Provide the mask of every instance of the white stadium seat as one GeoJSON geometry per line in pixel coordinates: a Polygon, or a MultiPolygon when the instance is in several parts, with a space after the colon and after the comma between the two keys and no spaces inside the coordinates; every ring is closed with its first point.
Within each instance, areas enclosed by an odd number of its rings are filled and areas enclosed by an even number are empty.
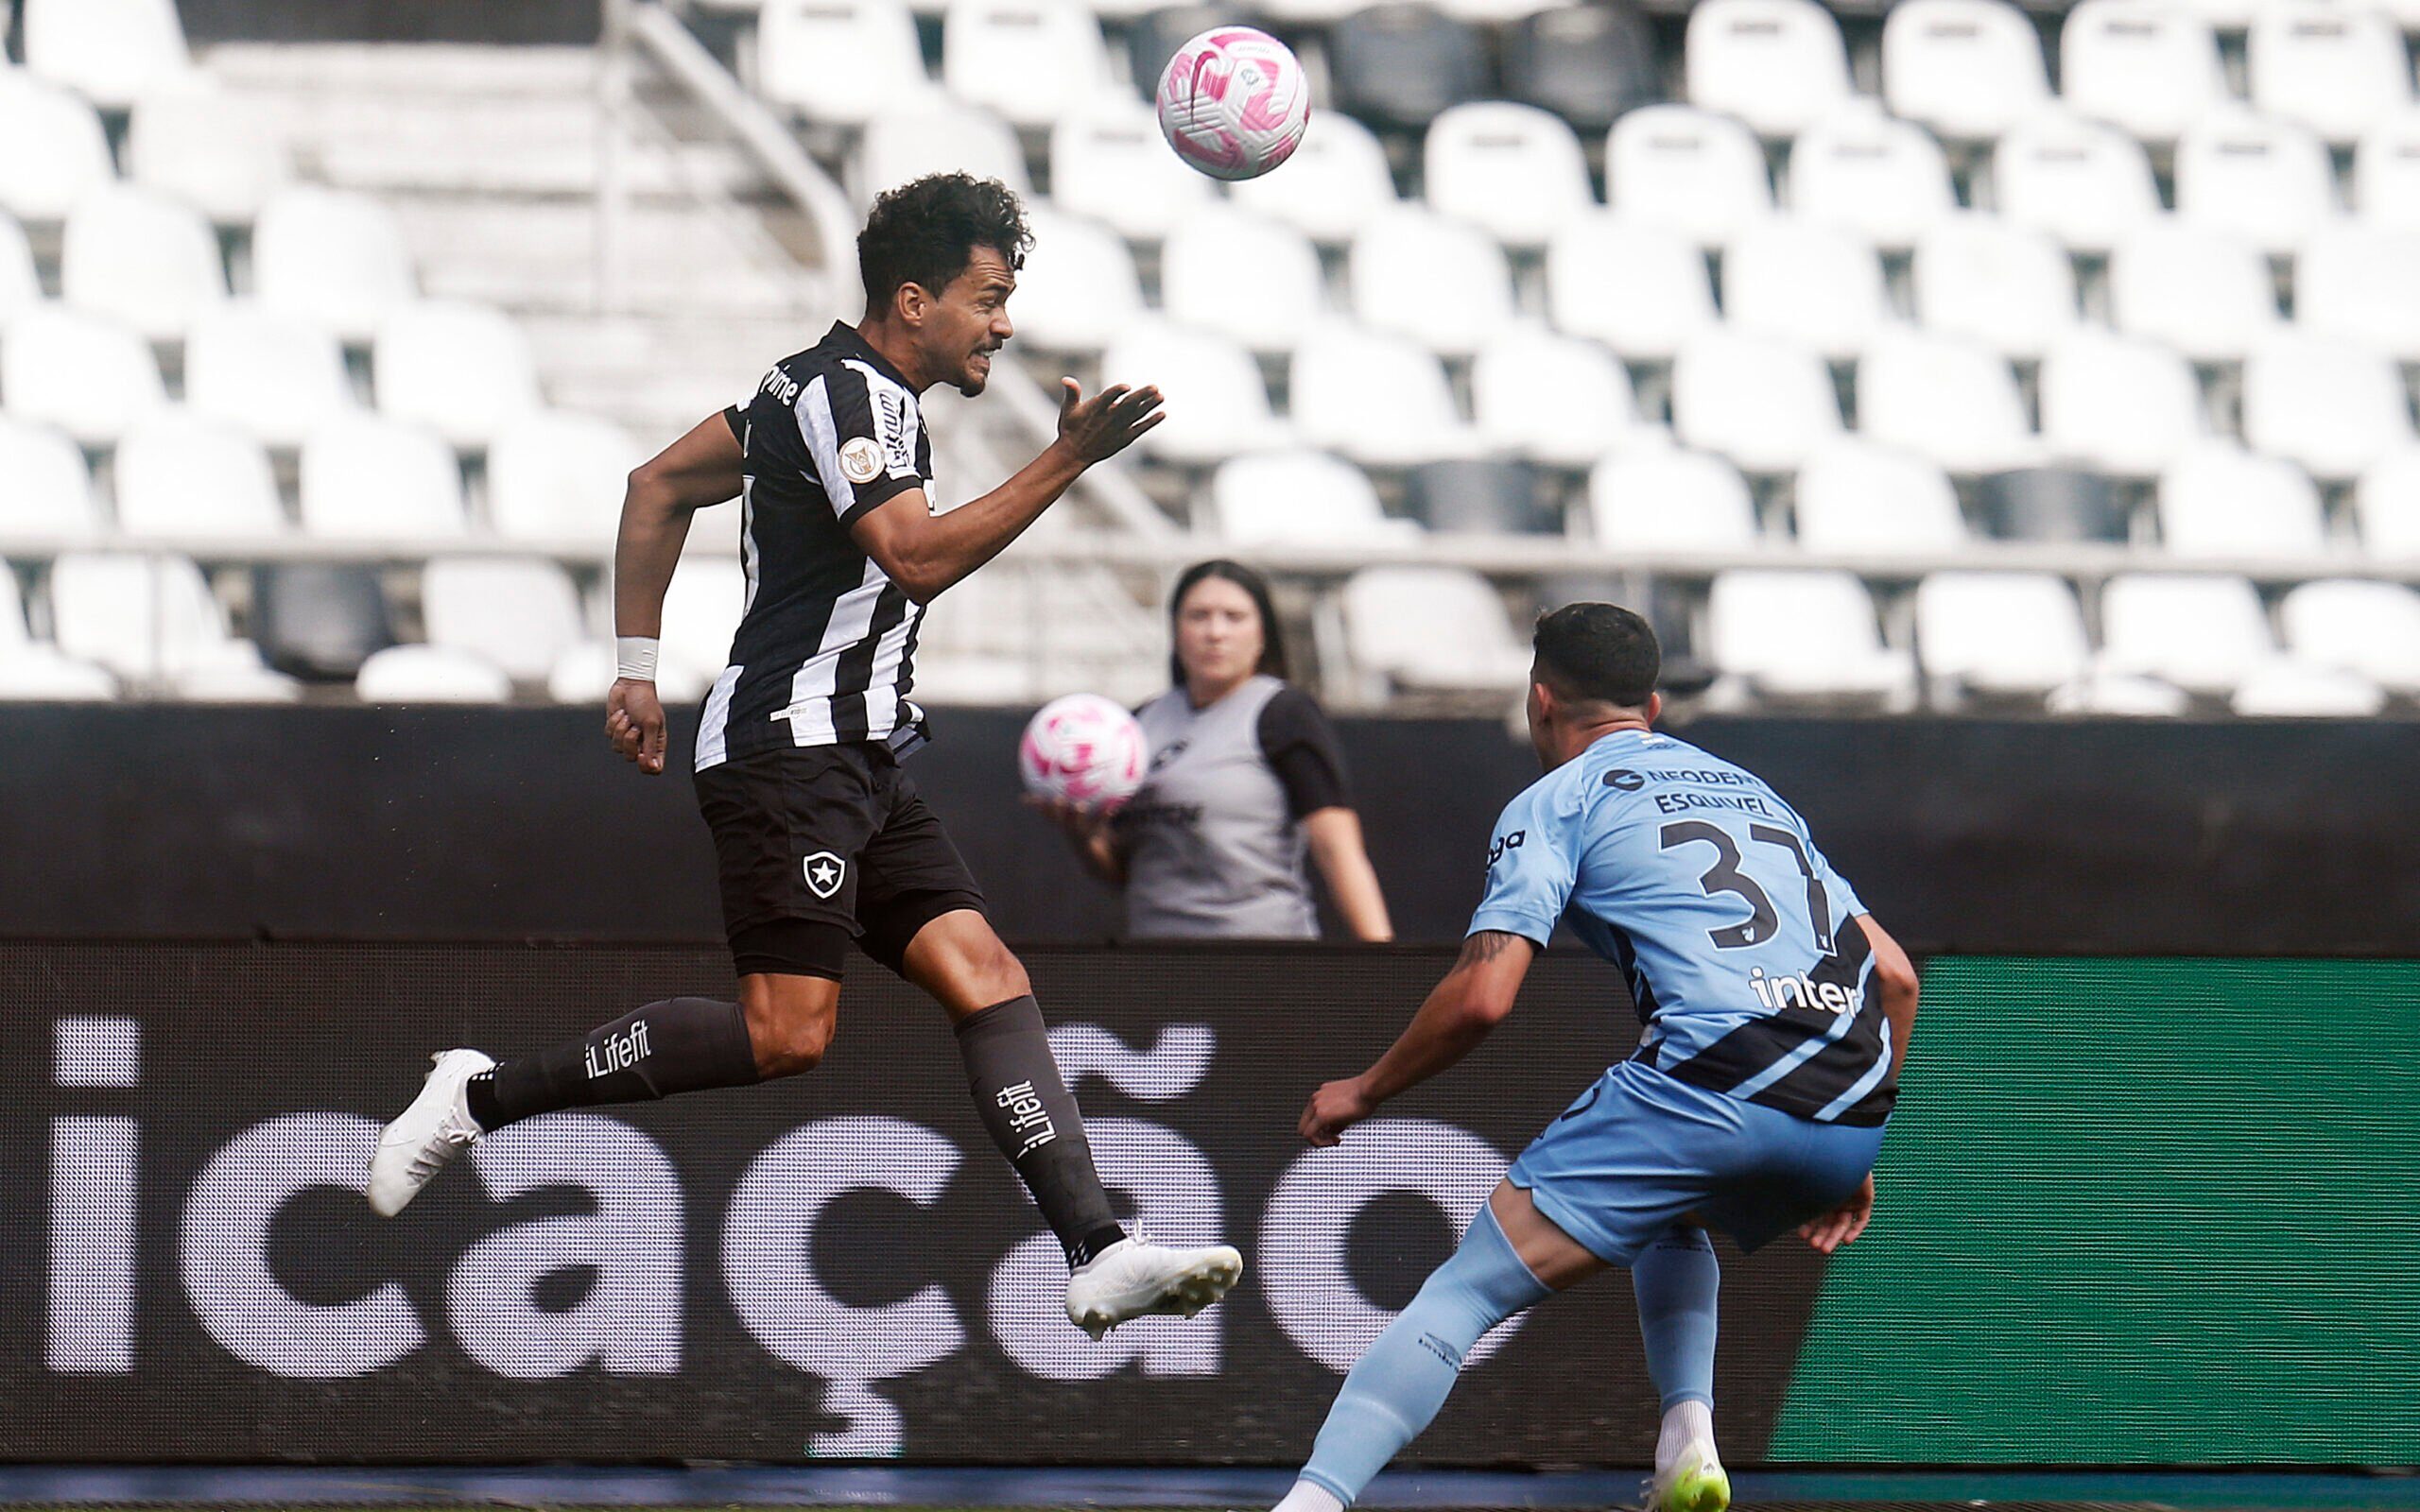
{"type": "Polygon", "coordinates": [[[187,403],[197,411],[232,421],[272,447],[292,448],[320,424],[355,408],[355,400],[338,342],[325,329],[249,300],[236,300],[199,316],[185,339],[184,381],[187,403]]]}
{"type": "Polygon", "coordinates": [[[1098,223],[1036,204],[1028,207],[1028,225],[1035,237],[1009,306],[1019,342],[1053,352],[1097,352],[1143,312],[1144,302],[1133,257],[1124,238],[1098,223]]]}
{"type": "Polygon", "coordinates": [[[2349,221],[2326,225],[2304,246],[2295,263],[2296,323],[2308,331],[2380,349],[2405,363],[2420,363],[2420,228],[2394,229],[2349,221]]]}
{"type": "Polygon", "coordinates": [[[2107,122],[2146,142],[2169,143],[2226,98],[2218,38],[2205,21],[2161,0],[2081,0],[2067,15],[2061,29],[2061,94],[2064,104],[2090,118],[2107,122]]]}
{"type": "Polygon", "coordinates": [[[1797,217],[1849,229],[1889,251],[1911,248],[1924,230],[1954,213],[1955,199],[1946,161],[1940,145],[1921,127],[1883,115],[1871,102],[1858,101],[1839,111],[1808,129],[1791,146],[1789,175],[1789,201],[1797,217]]]}
{"type": "Polygon", "coordinates": [[[1974,340],[2009,358],[2035,359],[2077,321],[2078,300],[2072,259],[2048,233],[1995,215],[1962,212],[1927,229],[1918,239],[1911,263],[1916,320],[1933,333],[1974,340]]]}
{"type": "Polygon", "coordinates": [[[2213,576],[2120,575],[2110,579],[2100,594],[2101,665],[2114,672],[2155,678],[2199,695],[2224,695],[2275,653],[2266,613],[2251,582],[2241,577],[2213,576]]]}
{"type": "Polygon", "coordinates": [[[996,178],[1023,196],[1031,193],[1024,157],[1013,129],[993,113],[954,102],[937,92],[898,107],[883,109],[867,122],[848,176],[849,192],[860,206],[870,205],[877,194],[933,172],[962,170],[979,178],[996,178]]]}
{"type": "Polygon", "coordinates": [[[732,643],[752,590],[741,563],[720,558],[683,560],[666,590],[662,621],[662,659],[665,665],[683,668],[687,676],[711,684],[726,666],[732,643]]]}
{"type": "Polygon", "coordinates": [[[0,535],[72,540],[97,532],[100,523],[86,460],[80,448],[60,430],[0,411],[0,477],[9,481],[0,490],[0,535]]]}
{"type": "Polygon", "coordinates": [[[2158,487],[2158,511],[2164,547],[2174,556],[2199,558],[2275,558],[2315,556],[2325,549],[2325,521],[2319,493],[2307,475],[2290,462],[2248,452],[2231,441],[2208,440],[2186,453],[2162,473],[2158,487]]]}
{"type": "Polygon", "coordinates": [[[253,287],[265,306],[326,328],[347,343],[366,344],[391,312],[418,297],[411,261],[393,213],[372,197],[304,184],[280,192],[263,208],[252,236],[253,287]]]}
{"type": "Polygon", "coordinates": [[[1213,180],[1183,164],[1168,149],[1150,107],[1124,95],[1096,94],[1090,106],[1061,118],[1050,133],[1051,197],[1061,210],[1101,220],[1131,239],[1158,240],[1197,208],[1214,198],[1213,180]]]}
{"type": "Polygon", "coordinates": [[[27,640],[13,575],[0,571],[0,702],[77,702],[110,701],[117,696],[115,679],[100,668],[68,658],[52,645],[27,640]]]}
{"type": "Polygon", "coordinates": [[[2244,438],[2253,448],[2293,460],[2324,483],[2349,479],[2413,438],[2411,414],[2403,379],[2390,357],[2358,344],[2289,331],[2255,351],[2245,364],[2243,389],[2244,438]]]}
{"type": "Polygon", "coordinates": [[[1773,209],[1772,190],[1762,151],[1754,135],[1736,119],[1680,105],[1652,105],[1630,111],[1615,123],[1608,136],[1606,178],[1608,203],[1625,220],[1673,229],[1708,247],[1719,245],[1773,209]]]}
{"type": "Polygon", "coordinates": [[[551,410],[527,415],[501,429],[491,444],[486,467],[488,517],[498,535],[510,539],[536,541],[602,541],[614,537],[629,473],[647,458],[644,451],[620,425],[596,416],[551,410]]]}
{"type": "Polygon", "coordinates": [[[2056,715],[2100,717],[2183,717],[2191,712],[2192,699],[2184,691],[2152,678],[2111,671],[2098,665],[2093,670],[2051,691],[2045,701],[2048,712],[2056,715]]]}
{"type": "Polygon", "coordinates": [[[1362,229],[1352,244],[1347,265],[1353,312],[1364,325],[1409,337],[1445,356],[1467,356],[1511,321],[1514,310],[1512,270],[1501,249],[1476,228],[1424,210],[1408,207],[1382,215],[1362,229]]]}
{"type": "Polygon", "coordinates": [[[328,539],[448,540],[467,533],[459,463],[443,440],[425,429],[363,411],[326,422],[306,438],[300,452],[299,489],[302,524],[308,534],[328,539]]]}
{"type": "Polygon", "coordinates": [[[2075,593],[2065,580],[2048,574],[2011,572],[1945,572],[1928,575],[1917,588],[1914,610],[1917,647],[1927,677],[1948,680],[1959,688],[1986,694],[2042,696],[2083,675],[2090,665],[2090,650],[2075,593]]]}
{"type": "Polygon", "coordinates": [[[858,126],[931,90],[912,13],[901,0],[765,0],[757,26],[756,82],[765,99],[814,120],[858,126]]]}
{"type": "Polygon", "coordinates": [[[1860,433],[1927,457],[1956,475],[1980,474],[2025,465],[2038,455],[2015,377],[2006,361],[1978,343],[1896,329],[1878,337],[1859,363],[1856,378],[1860,433]]]}
{"type": "Polygon", "coordinates": [[[1499,102],[1478,102],[1448,108],[1429,124],[1424,148],[1426,199],[1433,209],[1474,224],[1510,247],[1542,248],[1559,229],[1596,208],[1585,159],[1576,134],[1561,118],[1535,107],[1499,102]]]}
{"type": "Polygon", "coordinates": [[[1949,476],[1939,466],[1914,454],[1858,438],[1842,437],[1817,449],[1801,469],[1794,483],[1797,540],[1808,551],[1837,555],[1954,552],[1967,544],[1967,532],[1949,476]]]}
{"type": "Polygon", "coordinates": [[[1274,445],[1284,434],[1271,414],[1267,388],[1256,362],[1243,347],[1221,336],[1147,319],[1129,325],[1105,351],[1101,363],[1102,384],[1155,385],[1165,396],[1167,419],[1144,436],[1140,444],[1150,455],[1178,465],[1208,467],[1233,453],[1274,445]]]}
{"type": "Polygon", "coordinates": [[[1318,242],[1334,246],[1348,242],[1362,226],[1398,201],[1382,146],[1369,129],[1354,118],[1333,111],[1314,111],[1303,140],[1281,171],[1232,185],[1231,198],[1239,207],[1290,225],[1318,242]]]}
{"type": "Polygon", "coordinates": [[[25,0],[23,50],[28,71],[75,91],[103,109],[125,111],[146,93],[189,73],[192,65],[175,0],[25,0]]]}
{"type": "Polygon", "coordinates": [[[2111,315],[2117,327],[2127,334],[2170,346],[2197,362],[2238,361],[2280,324],[2272,272],[2260,249],[2238,235],[2164,215],[2130,232],[2111,254],[2108,282],[2111,315]]]}
{"type": "Polygon", "coordinates": [[[260,104],[251,97],[186,85],[147,94],[134,107],[126,140],[127,174],[135,183],[182,198],[220,226],[248,226],[293,176],[285,143],[260,104]]]}
{"type": "Polygon", "coordinates": [[[1409,690],[1490,692],[1513,696],[1525,682],[1530,650],[1514,633],[1501,599],[1481,576],[1465,569],[1442,566],[1364,568],[1347,580],[1340,595],[1349,648],[1357,668],[1409,690]]]}
{"type": "Polygon", "coordinates": [[[1476,452],[1476,440],[1457,408],[1445,371],[1438,357],[1409,340],[1334,321],[1306,334],[1296,349],[1290,368],[1290,415],[1304,442],[1339,453],[1364,466],[1395,468],[1467,456],[1476,452]]]}
{"type": "Polygon", "coordinates": [[[2050,95],[2040,39],[2025,13],[2003,0],[1905,0],[1886,12],[1882,37],[1882,64],[1886,104],[1893,115],[1919,124],[1945,138],[1964,142],[1992,141],[2049,101],[2050,95]]]}
{"type": "Polygon", "coordinates": [[[112,181],[115,172],[102,125],[92,106],[71,92],[37,79],[22,70],[0,67],[0,209],[30,222],[61,221],[76,203],[112,181]]]}
{"type": "Polygon", "coordinates": [[[268,455],[258,441],[228,423],[180,409],[164,409],[127,433],[115,451],[113,472],[117,523],[127,536],[166,539],[269,537],[289,529],[268,455]]]}
{"type": "Polygon", "coordinates": [[[1758,533],[1750,487],[1737,469],[1720,456],[1666,444],[1638,446],[1604,459],[1590,472],[1587,507],[1596,540],[1606,547],[1626,550],[1745,550],[1757,544],[1758,533]]]}
{"type": "Polygon", "coordinates": [[[1706,647],[1709,661],[1719,671],[1743,679],[1760,694],[1785,697],[1897,698],[1912,692],[1915,667],[1909,653],[1883,645],[1873,602],[1862,582],[1846,572],[1739,570],[1720,573],[1713,579],[1708,597],[1706,647]]]}
{"type": "Polygon", "coordinates": [[[1600,345],[1517,323],[1491,339],[1478,353],[1470,369],[1475,425],[1483,443],[1543,466],[1584,469],[1634,436],[1639,423],[1627,370],[1600,345]]]}
{"type": "Polygon", "coordinates": [[[131,186],[112,186],[80,201],[66,217],[61,254],[61,288],[68,303],[122,320],[153,342],[181,338],[195,318],[225,301],[228,294],[226,268],[212,227],[188,205],[165,194],[131,186]]]}
{"type": "Polygon", "coordinates": [[[1067,0],[949,0],[942,32],[942,79],[956,97],[994,112],[1017,128],[1046,128],[1096,94],[1108,77],[1106,48],[1099,24],[1089,7],[1067,0]]]}
{"type": "Polygon", "coordinates": [[[1685,64],[1687,99],[1695,106],[1734,115],[1769,139],[1791,138],[1833,111],[1850,93],[1847,53],[1837,21],[1814,0],[1703,0],[1690,9],[1686,29],[1685,64]]]}
{"type": "Polygon", "coordinates": [[[439,558],[429,560],[422,575],[422,605],[429,644],[474,653],[518,682],[544,680],[562,654],[580,641],[582,630],[579,598],[568,574],[555,561],[534,558],[439,558]]]}
{"type": "Polygon", "coordinates": [[[509,701],[512,691],[507,674],[471,652],[424,644],[391,645],[365,659],[355,679],[355,694],[364,703],[389,705],[447,704],[495,704],[509,701]]]}
{"type": "Polygon", "coordinates": [[[2331,143],[2350,145],[2374,124],[2411,105],[2411,70],[2403,41],[2390,18],[2378,10],[2312,0],[2266,0],[2250,26],[2247,46],[2251,102],[2262,113],[2308,127],[2331,143]]]}
{"type": "Polygon", "coordinates": [[[2355,673],[2281,658],[2265,663],[2245,677],[2229,701],[2232,712],[2242,717],[2305,717],[2363,720],[2377,715],[2385,706],[2385,693],[2372,680],[2355,673]]]}
{"type": "Polygon", "coordinates": [[[2405,447],[2386,455],[2363,472],[2355,489],[2355,503],[2362,541],[2372,555],[2391,559],[2420,559],[2420,447],[2405,447]]]}
{"type": "Polygon", "coordinates": [[[2308,129],[2231,109],[2215,112],[2193,126],[2177,144],[2175,167],[2177,213],[2191,223],[2241,235],[2272,254],[2290,253],[2335,214],[2331,166],[2325,145],[2308,129]]]}
{"type": "Polygon", "coordinates": [[[491,306],[464,301],[429,300],[402,307],[379,328],[372,354],[373,384],[380,411],[393,418],[427,425],[456,447],[483,448],[502,425],[542,407],[534,358],[526,336],[510,316],[491,306]]]}
{"type": "Polygon", "coordinates": [[[1856,356],[1885,323],[1888,313],[1882,263],[1874,247],[1854,232],[1808,221],[1775,218],[1751,227],[1728,246],[1722,258],[1726,324],[1739,332],[1806,346],[1835,360],[1856,356]]]}
{"type": "Polygon", "coordinates": [[[16,417],[54,424],[80,444],[93,448],[112,444],[128,426],[166,402],[160,369],[149,347],[141,335],[116,320],[46,302],[18,315],[0,335],[0,399],[16,417]]]}
{"type": "Polygon", "coordinates": [[[1634,360],[1668,360],[1691,336],[1718,323],[1711,279],[1705,256],[1692,239],[1676,232],[1621,220],[1609,214],[1591,216],[1559,231],[1547,249],[1545,270],[1548,307],[1555,326],[1567,334],[1591,338],[1634,360]]]}
{"type": "Polygon", "coordinates": [[[2018,125],[1999,141],[1993,155],[1993,180],[1998,211],[2018,224],[2045,231],[2074,252],[2105,253],[2133,229],[2159,214],[2160,202],[2150,161],[2141,146],[2116,129],[2060,111],[2049,111],[2018,125]]]}
{"type": "Polygon", "coordinates": [[[2351,671],[2406,696],[2420,694],[2420,593],[2402,583],[2326,578],[2290,588],[2278,607],[2286,642],[2295,655],[2307,662],[2351,671]]]}
{"type": "Polygon", "coordinates": [[[2379,123],[2365,133],[2354,153],[2353,201],[2357,212],[2367,225],[2406,229],[2420,228],[2420,110],[2406,110],[2379,123]]]}
{"type": "Polygon", "coordinates": [[[2245,31],[2256,15],[2270,0],[2172,0],[2178,7],[2220,33],[2240,33],[2245,31]]]}
{"type": "Polygon", "coordinates": [[[74,551],[55,559],[47,580],[51,621],[57,644],[65,655],[100,665],[123,679],[147,679],[170,677],[185,669],[225,660],[229,639],[224,612],[194,561],[181,557],[74,551]]]}
{"type": "Polygon", "coordinates": [[[2043,445],[2051,457],[2120,477],[2148,478],[2169,465],[2207,433],[2198,383],[2188,363],[2173,351],[2155,343],[2088,326],[2066,335],[2045,357],[2039,377],[2043,445]]]}
{"type": "Polygon", "coordinates": [[[0,329],[4,329],[9,319],[17,312],[34,306],[43,297],[40,276],[26,233],[14,217],[0,210],[0,329]]]}
{"type": "Polygon", "coordinates": [[[1367,474],[1348,462],[1324,453],[1293,451],[1236,457],[1219,464],[1207,490],[1211,520],[1219,538],[1237,544],[1286,542],[1348,543],[1402,540],[1422,533],[1415,522],[1388,517],[1367,474]]]}
{"type": "Polygon", "coordinates": [[[1680,351],[1673,363],[1671,401],[1674,431],[1683,443],[1724,455],[1749,472],[1776,473],[1793,471],[1817,445],[1841,432],[1841,415],[1832,379],[1819,354],[1805,347],[1721,329],[1702,334],[1680,351]]]}
{"type": "MultiPolygon", "coordinates": [[[[1214,202],[1195,210],[1171,230],[1162,249],[1160,275],[1163,306],[1169,318],[1237,340],[1259,353],[1290,352],[1298,334],[1322,317],[1324,301],[1323,274],[1317,250],[1305,232],[1279,220],[1252,214],[1229,203],[1214,202]]],[[[1099,299],[1098,289],[1086,291],[1089,298],[1099,299]]]]}

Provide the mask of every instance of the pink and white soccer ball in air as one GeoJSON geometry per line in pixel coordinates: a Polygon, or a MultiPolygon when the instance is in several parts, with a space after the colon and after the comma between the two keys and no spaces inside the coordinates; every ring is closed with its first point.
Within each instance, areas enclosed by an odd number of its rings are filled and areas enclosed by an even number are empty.
{"type": "Polygon", "coordinates": [[[1309,113],[1309,85],[1297,57],[1278,40],[1252,27],[1230,26],[1206,30],[1181,46],[1162,75],[1156,97],[1157,117],[1165,136],[1180,159],[1204,174],[1224,180],[1253,180],[1285,163],[1302,140],[1309,113]]]}
{"type": "Polygon", "coordinates": [[[1040,710],[1028,724],[1019,745],[1019,768],[1025,787],[1031,794],[1088,811],[1109,811],[1123,803],[1140,787],[1147,771],[1148,743],[1141,726],[1128,711],[1108,698],[1088,693],[1059,697],[1040,710]]]}

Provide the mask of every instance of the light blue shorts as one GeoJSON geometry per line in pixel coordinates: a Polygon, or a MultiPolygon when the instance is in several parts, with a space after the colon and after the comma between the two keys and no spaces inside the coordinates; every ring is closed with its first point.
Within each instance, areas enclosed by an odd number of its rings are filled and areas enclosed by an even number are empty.
{"type": "Polygon", "coordinates": [[[1694,1211],[1749,1250],[1834,1207],[1857,1189],[1880,1153],[1885,1128],[1822,1124],[1684,1083],[1638,1060],[1616,1064],[1535,1140],[1512,1166],[1507,1179],[1530,1193],[1538,1211],[1599,1258],[1625,1268],[1652,1241],[1694,1211]]]}

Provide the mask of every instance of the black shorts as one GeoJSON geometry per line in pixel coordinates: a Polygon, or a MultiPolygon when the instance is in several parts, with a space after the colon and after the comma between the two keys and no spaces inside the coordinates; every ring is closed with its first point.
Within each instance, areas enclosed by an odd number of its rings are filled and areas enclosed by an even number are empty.
{"type": "Polygon", "coordinates": [[[983,898],[953,842],[886,745],[863,744],[775,748],[736,758],[696,774],[699,803],[716,842],[725,926],[739,974],[768,971],[839,978],[848,939],[854,938],[870,957],[898,973],[909,940],[933,918],[959,909],[983,910],[983,898]]]}

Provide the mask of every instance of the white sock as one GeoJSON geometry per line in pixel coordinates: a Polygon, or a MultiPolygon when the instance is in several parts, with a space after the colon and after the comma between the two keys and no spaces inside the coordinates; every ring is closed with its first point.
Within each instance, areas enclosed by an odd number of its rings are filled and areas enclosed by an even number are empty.
{"type": "Polygon", "coordinates": [[[1344,1503],[1331,1492],[1305,1480],[1298,1480],[1290,1490],[1277,1504],[1273,1512],[1344,1512],[1344,1503]]]}
{"type": "Polygon", "coordinates": [[[1685,1448],[1692,1444],[1701,1444],[1712,1454],[1714,1439],[1711,1408],[1706,1402],[1687,1400],[1676,1404],[1664,1415],[1656,1452],[1656,1469],[1659,1475],[1668,1470],[1685,1448]]]}

